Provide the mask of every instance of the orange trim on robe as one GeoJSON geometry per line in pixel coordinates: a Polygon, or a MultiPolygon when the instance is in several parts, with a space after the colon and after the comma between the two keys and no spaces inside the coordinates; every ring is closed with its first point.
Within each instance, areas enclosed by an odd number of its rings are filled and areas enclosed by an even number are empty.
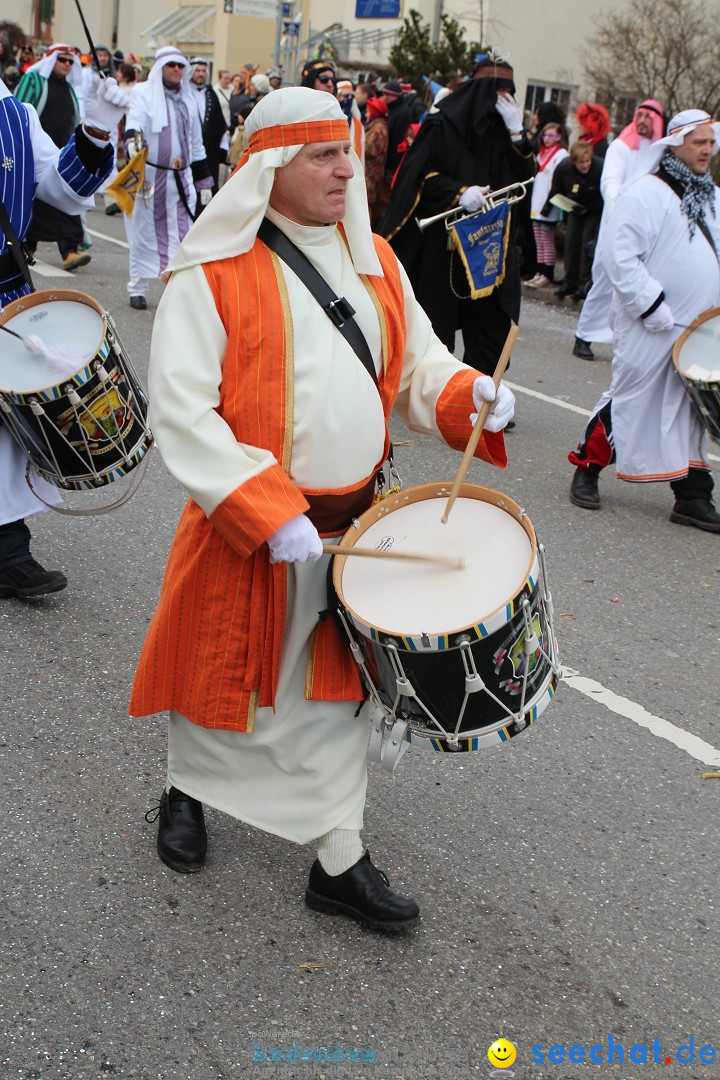
{"type": "MultiPolygon", "coordinates": [[[[285,522],[308,509],[307,499],[289,477],[293,420],[292,323],[284,280],[277,258],[259,241],[244,255],[205,264],[203,268],[228,338],[218,411],[241,443],[270,449],[278,464],[261,472],[232,492],[208,518],[192,499],[185,505],[171,549],[158,603],[139,660],[128,711],[135,716],[175,709],[203,727],[241,731],[252,730],[256,708],[275,705],[287,613],[287,565],[270,563],[265,539],[285,522]]],[[[384,357],[378,386],[387,419],[399,392],[406,339],[403,290],[396,257],[384,239],[373,237],[385,277],[362,276],[380,318],[384,357]]],[[[333,619],[326,619],[312,635],[305,694],[312,699],[360,701],[362,692],[357,666],[333,619]]],[[[438,412],[442,432],[463,448],[469,434],[473,372],[461,372],[452,378],[440,400],[438,412]]],[[[498,464],[505,464],[502,436],[487,435],[480,442],[477,455],[498,464]]]]}
{"type": "MultiPolygon", "coordinates": [[[[453,449],[464,452],[469,438],[469,416],[476,411],[473,399],[473,385],[478,375],[478,371],[465,369],[460,371],[449,380],[436,403],[436,421],[443,438],[453,449]]],[[[474,456],[502,468],[508,464],[503,432],[494,433],[484,430],[474,456]]]]}

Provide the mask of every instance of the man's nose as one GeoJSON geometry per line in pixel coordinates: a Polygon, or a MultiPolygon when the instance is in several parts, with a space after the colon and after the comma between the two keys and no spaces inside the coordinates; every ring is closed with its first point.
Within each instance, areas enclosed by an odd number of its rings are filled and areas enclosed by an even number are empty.
{"type": "Polygon", "coordinates": [[[354,169],[353,164],[348,155],[343,154],[341,160],[339,161],[336,169],[336,173],[339,177],[343,177],[350,180],[354,174],[354,169]]]}

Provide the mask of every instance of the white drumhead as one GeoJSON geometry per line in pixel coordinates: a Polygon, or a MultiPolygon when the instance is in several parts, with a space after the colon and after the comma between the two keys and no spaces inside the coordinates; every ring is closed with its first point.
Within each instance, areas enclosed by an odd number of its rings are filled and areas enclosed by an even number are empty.
{"type": "Polygon", "coordinates": [[[345,604],[367,624],[397,635],[443,634],[475,625],[516,596],[527,579],[534,555],[530,539],[519,522],[494,504],[475,499],[457,498],[445,525],[440,521],[447,500],[435,498],[406,504],[377,520],[358,537],[356,546],[463,558],[465,565],[463,570],[421,562],[348,557],[340,580],[345,604]]]}
{"type": "MultiPolygon", "coordinates": [[[[96,309],[86,304],[69,300],[55,300],[29,306],[9,319],[4,325],[24,337],[36,335],[49,347],[70,350],[81,358],[78,369],[94,357],[103,339],[104,331],[104,320],[96,309]]],[[[42,390],[62,382],[56,366],[43,355],[29,352],[21,340],[0,331],[0,389],[22,393],[42,390]]]]}
{"type": "Polygon", "coordinates": [[[681,372],[691,379],[707,382],[720,381],[720,337],[720,314],[709,318],[689,334],[679,350],[678,359],[678,366],[681,372]]]}

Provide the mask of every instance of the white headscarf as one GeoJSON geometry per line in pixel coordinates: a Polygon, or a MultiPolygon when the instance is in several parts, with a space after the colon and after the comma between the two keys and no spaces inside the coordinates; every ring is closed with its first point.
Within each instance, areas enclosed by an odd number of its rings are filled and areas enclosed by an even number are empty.
{"type": "Polygon", "coordinates": [[[702,110],[693,109],[682,111],[671,118],[667,127],[667,135],[653,143],[653,150],[656,151],[654,162],[649,169],[651,173],[657,168],[664,152],[668,147],[676,147],[682,145],[686,136],[698,127],[704,124],[710,124],[715,138],[715,153],[720,149],[720,123],[714,121],[708,113],[702,110]]]}
{"type": "MultiPolygon", "coordinates": [[[[249,139],[249,155],[215,196],[189,231],[167,268],[172,271],[245,253],[252,248],[268,205],[276,170],[288,164],[311,139],[310,134],[301,142],[253,151],[253,135],[288,125],[316,124],[325,121],[343,121],[342,140],[349,139],[347,119],[334,95],[304,87],[279,88],[264,97],[248,116],[244,126],[249,139]]],[[[346,208],[342,222],[355,270],[361,274],[384,276],[375,250],[370,225],[364,173],[359,159],[351,148],[349,156],[355,172],[347,187],[346,208]]],[[[336,134],[326,141],[340,141],[336,134]]]]}
{"type": "Polygon", "coordinates": [[[182,80],[179,87],[179,93],[183,98],[188,109],[192,110],[196,108],[190,85],[190,67],[187,57],[174,46],[165,46],[157,51],[147,81],[150,102],[151,132],[156,134],[162,131],[168,124],[168,115],[162,73],[164,65],[172,61],[181,63],[183,67],[182,80]]]}
{"type": "Polygon", "coordinates": [[[36,72],[45,79],[49,78],[53,71],[56,63],[58,54],[62,53],[73,57],[73,63],[66,80],[76,89],[81,89],[83,82],[83,69],[78,56],[69,45],[62,44],[53,44],[39,61],[27,68],[26,72],[36,72]]]}

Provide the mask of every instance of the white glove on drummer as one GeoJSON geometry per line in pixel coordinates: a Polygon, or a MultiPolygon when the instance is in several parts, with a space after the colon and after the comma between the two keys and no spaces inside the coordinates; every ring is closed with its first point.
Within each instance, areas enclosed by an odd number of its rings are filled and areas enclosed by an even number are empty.
{"type": "Polygon", "coordinates": [[[479,210],[484,206],[486,201],[485,196],[491,188],[474,185],[466,188],[459,198],[459,206],[471,213],[479,210]]]}
{"type": "Polygon", "coordinates": [[[498,94],[496,105],[496,109],[502,118],[509,133],[511,134],[521,134],[523,130],[523,111],[512,95],[498,94]]]}
{"type": "Polygon", "coordinates": [[[300,514],[283,525],[270,536],[267,541],[270,551],[270,562],[313,562],[318,560],[322,554],[322,542],[316,528],[305,514],[300,514]]]}
{"type": "Polygon", "coordinates": [[[85,100],[85,115],[84,120],[92,126],[111,132],[118,126],[128,106],[128,97],[119,87],[114,78],[102,79],[95,73],[85,100]]]}
{"type": "Polygon", "coordinates": [[[503,429],[514,416],[515,400],[514,394],[501,382],[496,392],[495,384],[490,376],[482,375],[475,379],[473,386],[473,402],[477,411],[470,415],[470,421],[474,425],[481,407],[485,402],[489,401],[493,403],[483,429],[492,432],[497,432],[503,429]]]}
{"type": "Polygon", "coordinates": [[[654,333],[672,330],[675,324],[672,312],[668,304],[663,301],[653,312],[640,321],[646,330],[654,333]]]}

